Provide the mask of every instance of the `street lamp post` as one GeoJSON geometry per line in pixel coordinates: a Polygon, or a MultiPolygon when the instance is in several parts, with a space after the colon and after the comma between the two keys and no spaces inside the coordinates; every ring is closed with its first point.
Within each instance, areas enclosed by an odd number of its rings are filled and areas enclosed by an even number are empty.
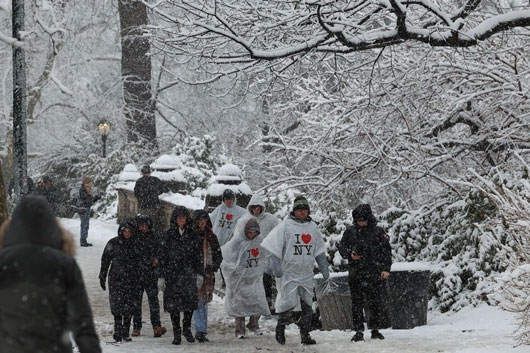
{"type": "Polygon", "coordinates": [[[111,125],[107,120],[103,119],[102,121],[101,119],[98,125],[99,132],[101,136],[103,144],[103,151],[102,155],[104,159],[106,156],[106,143],[107,137],[110,131],[111,125]]]}

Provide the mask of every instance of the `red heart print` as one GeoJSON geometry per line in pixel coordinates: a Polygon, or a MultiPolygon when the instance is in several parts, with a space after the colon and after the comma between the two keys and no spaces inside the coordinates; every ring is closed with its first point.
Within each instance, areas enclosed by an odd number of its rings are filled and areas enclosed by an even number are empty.
{"type": "Polygon", "coordinates": [[[253,248],[252,250],[251,248],[251,253],[254,258],[255,256],[255,258],[259,256],[259,248],[253,248]]]}
{"type": "Polygon", "coordinates": [[[225,217],[227,221],[229,221],[233,219],[233,214],[226,214],[225,217]]]}
{"type": "Polygon", "coordinates": [[[302,241],[306,244],[308,244],[311,240],[312,238],[310,234],[302,234],[301,237],[302,241]]]}

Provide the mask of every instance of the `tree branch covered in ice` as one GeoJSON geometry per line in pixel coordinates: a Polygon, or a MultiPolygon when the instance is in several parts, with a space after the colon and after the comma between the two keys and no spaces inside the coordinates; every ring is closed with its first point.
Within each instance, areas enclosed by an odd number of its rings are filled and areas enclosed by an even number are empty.
{"type": "Polygon", "coordinates": [[[159,42],[159,47],[171,52],[199,55],[219,63],[243,63],[258,60],[278,60],[313,52],[347,53],[402,44],[408,42],[420,42],[436,47],[471,47],[499,33],[530,25],[530,10],[527,3],[516,9],[490,14],[490,1],[471,0],[461,1],[413,0],[304,1],[218,0],[170,0],[154,1],[142,0],[162,22],[153,28],[163,34],[155,40],[159,42]]]}

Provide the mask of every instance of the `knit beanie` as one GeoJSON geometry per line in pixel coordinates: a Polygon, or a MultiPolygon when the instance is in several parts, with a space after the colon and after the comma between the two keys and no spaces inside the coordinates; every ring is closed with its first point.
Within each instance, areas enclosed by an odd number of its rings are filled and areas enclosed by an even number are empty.
{"type": "Polygon", "coordinates": [[[310,212],[310,208],[308,200],[303,196],[301,195],[297,195],[293,203],[293,211],[295,211],[298,209],[306,209],[310,212]]]}

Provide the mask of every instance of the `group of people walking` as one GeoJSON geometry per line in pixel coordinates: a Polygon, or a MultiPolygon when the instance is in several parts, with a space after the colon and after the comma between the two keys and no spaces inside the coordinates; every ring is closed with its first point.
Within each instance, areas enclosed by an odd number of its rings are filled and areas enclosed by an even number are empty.
{"type": "MultiPolygon", "coordinates": [[[[147,293],[153,337],[159,337],[168,332],[161,322],[158,292],[163,290],[163,309],[170,314],[173,331],[173,344],[180,345],[183,337],[188,342],[208,342],[208,305],[213,299],[216,272],[221,269],[226,285],[224,308],[235,321],[235,336],[243,340],[249,331],[259,335],[263,333],[259,325],[260,317],[274,310],[278,317],[275,333],[276,342],[286,344],[285,328],[288,324],[298,323],[302,345],[311,345],[317,343],[310,335],[313,299],[313,268],[317,265],[325,280],[330,279],[324,240],[317,224],[311,219],[309,201],[303,196],[296,196],[289,216],[282,220],[265,211],[265,205],[258,193],[252,197],[246,210],[236,205],[234,192],[227,188],[223,194],[223,202],[210,214],[201,209],[192,212],[183,206],[176,206],[171,215],[168,228],[163,232],[161,217],[155,222],[149,213],[160,206],[155,203],[143,203],[142,212],[133,219],[120,223],[116,236],[108,241],[102,254],[99,278],[102,290],[108,290],[111,313],[114,317],[114,340],[127,342],[142,332],[142,307],[143,293],[147,293]],[[271,285],[275,279],[277,294],[273,305],[271,285]],[[298,317],[292,312],[299,303],[302,314],[298,317]]],[[[2,305],[0,311],[0,344],[7,352],[32,351],[44,344],[52,347],[52,351],[71,352],[62,337],[70,330],[81,352],[100,352],[99,340],[95,331],[90,307],[79,269],[72,255],[74,247],[72,238],[60,227],[48,202],[44,198],[30,196],[22,199],[14,210],[12,218],[0,228],[0,300],[10,305],[2,305]],[[53,322],[53,329],[47,331],[45,322],[53,322]],[[17,261],[31,256],[32,261],[17,261]]],[[[343,258],[348,260],[355,343],[364,339],[364,302],[370,310],[369,325],[372,339],[385,339],[380,332],[384,282],[390,275],[391,253],[388,236],[377,224],[369,204],[362,204],[352,212],[354,224],[346,230],[337,248],[343,258]]],[[[93,201],[90,179],[85,178],[79,194],[84,193],[88,211],[93,201]]],[[[158,195],[165,190],[149,182],[150,170],[143,168],[145,185],[158,195]]],[[[86,239],[88,228],[82,221],[81,246],[86,239]]]]}

